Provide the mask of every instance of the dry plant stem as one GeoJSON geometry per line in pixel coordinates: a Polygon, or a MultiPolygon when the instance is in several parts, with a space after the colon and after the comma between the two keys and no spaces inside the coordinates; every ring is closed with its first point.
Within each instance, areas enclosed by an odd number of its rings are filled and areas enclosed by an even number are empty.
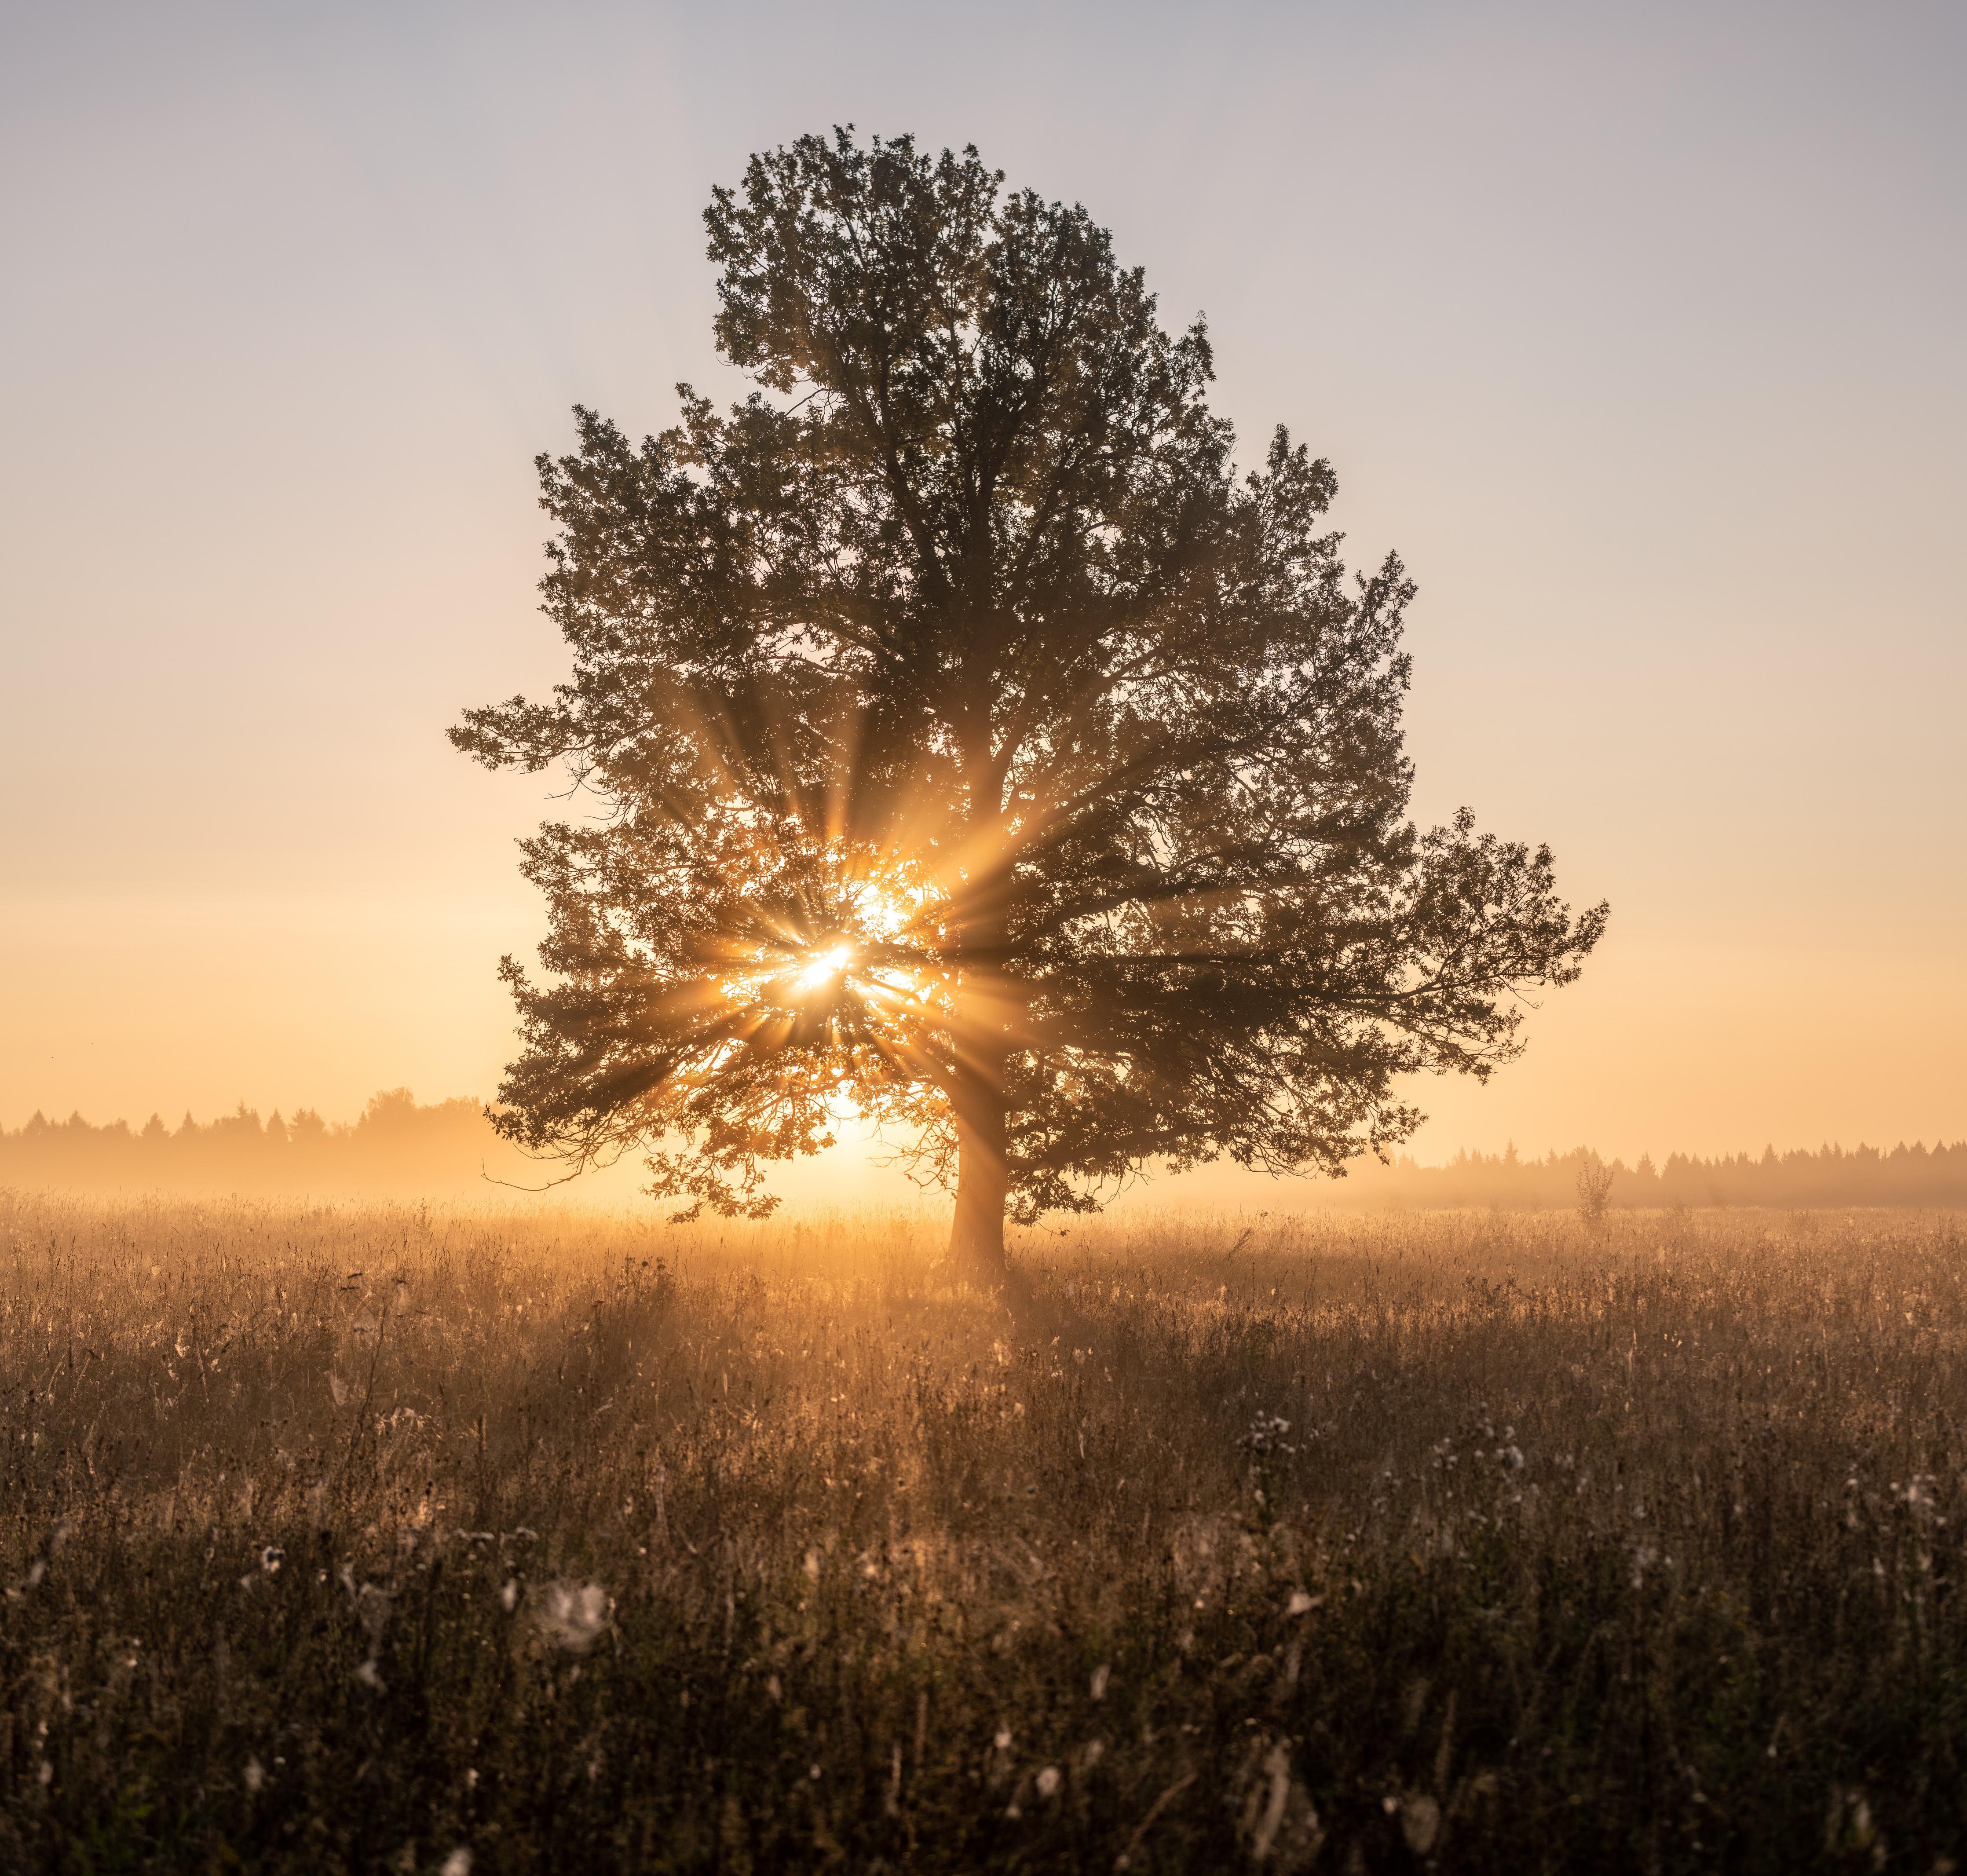
{"type": "Polygon", "coordinates": [[[599,1219],[1,1199],[0,1407],[0,1868],[434,1869],[464,1849],[481,1870],[1013,1869],[1865,1870],[1960,1864],[1967,1814],[1956,1751],[1967,1700],[1967,1242],[1948,1218],[1901,1213],[1271,1218],[1113,1218],[1013,1243],[1025,1308],[928,1280],[942,1229],[903,1216],[674,1232],[599,1219]],[[326,1380],[367,1371],[338,1406],[326,1380]]]}
{"type": "Polygon", "coordinates": [[[376,1377],[380,1362],[389,1308],[386,1302],[379,1310],[372,1354],[362,1401],[352,1421],[348,1447],[342,1461],[338,1476],[346,1484],[373,1400],[376,1377]]]}
{"type": "Polygon", "coordinates": [[[1132,1834],[1126,1846],[1116,1861],[1116,1869],[1129,1869],[1153,1824],[1171,1802],[1196,1781],[1197,1774],[1190,1771],[1178,1779],[1161,1793],[1132,1834]]]}

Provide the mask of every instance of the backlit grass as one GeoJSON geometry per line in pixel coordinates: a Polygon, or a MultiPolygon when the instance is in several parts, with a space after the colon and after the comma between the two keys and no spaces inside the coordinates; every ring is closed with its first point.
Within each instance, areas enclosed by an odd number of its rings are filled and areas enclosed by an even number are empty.
{"type": "Polygon", "coordinates": [[[1015,1313],[932,1280],[937,1226],[897,1216],[734,1229],[286,1206],[113,1206],[1,1194],[0,1866],[78,1869],[1306,1869],[1935,1868],[1959,1852],[1967,1801],[1967,1634],[1961,1607],[1967,1319],[1961,1233],[1933,1215],[1630,1214],[1596,1232],[1552,1215],[1116,1221],[1022,1240],[1034,1296],[1015,1313]]]}

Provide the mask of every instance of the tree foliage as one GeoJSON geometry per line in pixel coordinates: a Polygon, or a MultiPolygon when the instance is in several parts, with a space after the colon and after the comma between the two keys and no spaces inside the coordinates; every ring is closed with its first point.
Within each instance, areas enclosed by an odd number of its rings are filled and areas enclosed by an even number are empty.
{"type": "Polygon", "coordinates": [[[487,765],[567,766],[606,812],[543,827],[524,851],[551,915],[541,983],[507,960],[525,1041],[501,1094],[512,1137],[579,1162],[648,1145],[659,1193],[724,1209],[767,1208],[761,1163],[824,1145],[845,1103],[880,1118],[928,1174],[960,1179],[959,1229],[988,1252],[1003,1219],[1076,1206],[1143,1164],[1225,1156],[1264,1169],[1329,1170],[1405,1138],[1420,1117],[1399,1087],[1416,1070],[1487,1074],[1519,1048],[1523,991],[1571,980],[1604,926],[1604,907],[1575,917],[1557,896],[1549,852],[1478,833],[1468,814],[1427,832],[1409,822],[1402,615],[1414,589],[1397,558],[1348,582],[1328,520],[1332,472],[1278,428],[1254,470],[1239,471],[1230,426],[1208,408],[1211,349],[1200,321],[1177,333],[1084,210],[1013,191],[977,157],[837,133],[757,156],[706,214],[720,299],[716,342],[757,388],[724,412],[683,386],[680,421],[641,443],[583,408],[573,454],[539,459],[543,503],[555,521],[544,605],[573,651],[573,676],[551,699],[468,712],[453,740],[487,765]]]}

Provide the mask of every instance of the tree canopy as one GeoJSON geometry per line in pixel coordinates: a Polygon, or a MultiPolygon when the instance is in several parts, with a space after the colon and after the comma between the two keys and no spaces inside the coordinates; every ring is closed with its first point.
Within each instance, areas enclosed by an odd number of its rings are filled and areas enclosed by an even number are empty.
{"type": "Polygon", "coordinates": [[[1254,470],[1239,470],[1229,425],[1208,408],[1211,349],[1201,321],[1177,332],[1084,209],[1009,189],[979,157],[836,132],[752,157],[739,188],[715,189],[706,219],[719,279],[716,344],[757,388],[725,411],[683,386],[679,422],[641,443],[585,408],[573,454],[539,458],[543,503],[554,520],[544,605],[573,651],[573,677],[551,696],[467,712],[452,740],[487,766],[566,767],[602,812],[544,826],[523,851],[551,914],[541,982],[507,958],[524,1043],[500,1093],[505,1132],[576,1164],[646,1148],[658,1195],[727,1211],[767,1209],[764,1163],[822,1146],[848,1107],[877,1118],[925,1175],[957,1186],[956,1247],[998,1267],[1005,1219],[1085,1206],[1132,1170],[1223,1156],[1271,1170],[1329,1170],[1405,1139],[1421,1117],[1400,1088],[1418,1070],[1486,1074],[1519,1050],[1524,992],[1571,980],[1604,926],[1605,907],[1574,915],[1557,895],[1550,853],[1478,832],[1468,813],[1426,832],[1409,821],[1402,616],[1414,590],[1397,558],[1348,582],[1327,521],[1333,473],[1279,428],[1254,470]]]}

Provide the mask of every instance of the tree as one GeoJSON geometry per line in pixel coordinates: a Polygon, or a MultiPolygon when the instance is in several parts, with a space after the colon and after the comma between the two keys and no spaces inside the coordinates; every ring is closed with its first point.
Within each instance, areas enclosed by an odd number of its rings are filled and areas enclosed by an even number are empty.
{"type": "Polygon", "coordinates": [[[1395,557],[1348,587],[1326,516],[1335,478],[1280,428],[1255,473],[1238,473],[1230,427],[1206,405],[1212,354],[1202,322],[1176,334],[1084,210],[1012,192],[978,158],[836,133],[753,157],[738,190],[716,189],[705,219],[719,277],[716,343],[757,388],[724,414],[684,385],[678,425],[640,444],[584,408],[573,454],[538,459],[543,505],[555,520],[543,607],[573,648],[573,676],[551,699],[470,711],[451,738],[486,766],[566,767],[605,812],[543,827],[523,851],[551,915],[541,983],[507,958],[524,1045],[500,1092],[506,1136],[580,1166],[646,1146],[656,1195],[757,1216],[770,1208],[761,1164],[826,1145],[842,1103],[877,1117],[922,1177],[955,1186],[952,1250],[993,1280],[1003,1274],[1004,1219],[1093,1206],[1100,1190],[1152,1161],[1329,1171],[1405,1138],[1420,1118],[1396,1084],[1416,1070],[1487,1074],[1517,1051],[1523,992],[1572,980],[1605,922],[1558,902],[1549,853],[1478,834],[1468,813],[1428,833],[1409,823],[1401,616],[1414,589],[1395,557]]]}

